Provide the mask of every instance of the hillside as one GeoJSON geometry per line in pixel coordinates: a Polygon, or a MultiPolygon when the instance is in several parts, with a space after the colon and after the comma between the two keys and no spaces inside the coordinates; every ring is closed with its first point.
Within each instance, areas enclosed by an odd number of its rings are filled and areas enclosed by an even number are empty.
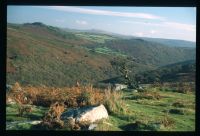
{"type": "Polygon", "coordinates": [[[52,30],[53,27],[42,26],[37,24],[13,25],[9,24],[7,30],[8,37],[7,42],[7,82],[11,84],[19,80],[23,84],[29,84],[36,85],[43,84],[51,86],[58,86],[71,85],[76,83],[76,80],[80,79],[84,82],[95,82],[93,81],[109,78],[112,73],[111,68],[109,61],[113,56],[106,57],[101,54],[91,52],[81,47],[81,46],[90,42],[87,40],[81,39],[70,33],[65,32],[66,38],[61,35],[62,34],[58,28],[57,31],[52,30]],[[67,38],[70,34],[71,38],[67,38]]]}
{"type": "Polygon", "coordinates": [[[50,26],[37,22],[36,23],[16,24],[7,24],[7,83],[12,84],[18,81],[23,85],[29,84],[34,85],[40,85],[42,84],[50,86],[69,86],[73,85],[78,81],[82,83],[95,83],[104,80],[116,77],[117,73],[112,67],[110,63],[116,57],[129,59],[135,59],[136,61],[132,62],[135,67],[134,71],[138,72],[151,70],[161,66],[188,60],[195,59],[195,49],[191,48],[179,48],[163,46],[162,44],[155,43],[139,39],[128,39],[118,38],[111,35],[100,33],[102,34],[97,34],[86,32],[73,32],[50,26]]]}
{"type": "Polygon", "coordinates": [[[151,83],[160,81],[163,82],[195,82],[196,68],[196,62],[193,60],[188,60],[190,61],[186,61],[172,64],[164,66],[152,71],[147,71],[143,73],[138,74],[137,76],[138,80],[144,83],[151,83]]]}
{"type": "Polygon", "coordinates": [[[132,39],[126,40],[122,39],[118,39],[118,40],[109,41],[104,44],[104,46],[105,46],[112,49],[113,50],[121,52],[131,56],[137,59],[138,61],[144,63],[142,64],[157,66],[163,66],[169,64],[175,63],[180,61],[184,61],[192,59],[195,59],[195,49],[191,48],[170,47],[164,46],[160,44],[150,42],[140,39],[132,39]]]}

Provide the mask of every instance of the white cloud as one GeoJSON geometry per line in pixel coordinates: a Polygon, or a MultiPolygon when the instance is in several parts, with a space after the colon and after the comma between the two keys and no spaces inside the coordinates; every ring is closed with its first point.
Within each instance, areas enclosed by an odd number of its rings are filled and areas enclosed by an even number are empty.
{"type": "Polygon", "coordinates": [[[180,29],[190,31],[195,31],[196,29],[194,25],[187,24],[174,22],[164,22],[163,25],[167,27],[170,27],[176,29],[180,29]]]}
{"type": "Polygon", "coordinates": [[[46,7],[42,7],[45,8],[57,10],[69,12],[81,13],[86,14],[100,15],[113,16],[127,17],[136,18],[150,19],[154,19],[163,20],[164,18],[160,16],[158,16],[151,14],[145,13],[141,13],[125,12],[116,12],[107,10],[103,10],[89,9],[77,7],[67,6],[50,6],[46,7]]]}
{"type": "Polygon", "coordinates": [[[81,20],[76,20],[75,22],[80,25],[87,25],[89,23],[87,21],[81,20]]]}
{"type": "Polygon", "coordinates": [[[137,32],[132,35],[137,36],[141,37],[144,36],[144,33],[142,32],[137,32]]]}
{"type": "Polygon", "coordinates": [[[156,30],[151,30],[150,33],[153,34],[158,33],[158,31],[156,30]]]}
{"type": "Polygon", "coordinates": [[[163,24],[161,23],[157,24],[159,23],[152,23],[145,21],[146,22],[138,21],[128,21],[124,20],[126,21],[119,21],[123,23],[134,24],[138,24],[142,25],[140,24],[144,25],[157,26],[163,26],[163,24]]]}
{"type": "Polygon", "coordinates": [[[182,23],[174,22],[166,22],[164,21],[160,23],[154,23],[146,22],[132,21],[119,21],[123,23],[124,23],[139,24],[153,26],[162,27],[166,27],[170,29],[177,29],[189,31],[194,31],[192,32],[196,31],[196,26],[194,25],[182,23]]]}

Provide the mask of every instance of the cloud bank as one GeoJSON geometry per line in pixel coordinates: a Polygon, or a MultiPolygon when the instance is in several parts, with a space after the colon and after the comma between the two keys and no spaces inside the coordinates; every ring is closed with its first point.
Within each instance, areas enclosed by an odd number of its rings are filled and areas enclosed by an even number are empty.
{"type": "Polygon", "coordinates": [[[196,29],[195,25],[185,24],[184,23],[172,22],[165,21],[160,23],[152,23],[146,22],[132,21],[119,21],[123,23],[136,24],[140,24],[152,26],[165,27],[167,27],[171,29],[179,29],[188,31],[192,31],[195,32],[196,30],[196,29]]]}
{"type": "Polygon", "coordinates": [[[46,8],[56,10],[68,12],[82,13],[84,14],[101,15],[112,16],[125,17],[136,18],[151,19],[164,20],[164,18],[162,17],[151,14],[144,13],[140,13],[126,12],[116,12],[107,10],[103,10],[89,9],[77,7],[65,6],[46,6],[48,7],[43,7],[41,8],[46,8]]]}

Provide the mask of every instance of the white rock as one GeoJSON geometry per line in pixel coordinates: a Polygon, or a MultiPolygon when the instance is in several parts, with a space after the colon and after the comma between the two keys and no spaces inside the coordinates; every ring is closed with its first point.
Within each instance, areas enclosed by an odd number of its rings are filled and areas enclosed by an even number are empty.
{"type": "Polygon", "coordinates": [[[35,125],[41,123],[43,121],[34,121],[30,122],[30,124],[35,125]]]}
{"type": "Polygon", "coordinates": [[[97,126],[97,124],[90,124],[89,128],[88,129],[88,130],[92,130],[96,128],[97,126]]]}
{"type": "Polygon", "coordinates": [[[93,123],[94,122],[98,120],[100,120],[104,118],[108,118],[108,113],[105,107],[103,106],[105,105],[99,105],[101,106],[93,107],[92,107],[85,112],[84,112],[77,117],[76,121],[79,122],[84,122],[84,121],[93,123]]]}
{"type": "Polygon", "coordinates": [[[108,113],[105,107],[103,106],[105,105],[102,105],[98,106],[94,106],[84,107],[77,109],[73,109],[63,113],[61,116],[61,120],[68,120],[70,118],[74,118],[76,122],[76,123],[81,122],[85,122],[92,123],[98,120],[100,120],[104,118],[108,118],[108,113]]]}
{"type": "Polygon", "coordinates": [[[139,91],[135,89],[135,90],[132,91],[133,93],[137,93],[139,91]]]}

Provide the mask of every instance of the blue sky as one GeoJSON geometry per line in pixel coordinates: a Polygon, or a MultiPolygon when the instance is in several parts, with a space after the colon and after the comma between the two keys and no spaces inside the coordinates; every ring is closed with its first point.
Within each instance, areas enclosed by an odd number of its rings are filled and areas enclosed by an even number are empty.
{"type": "Polygon", "coordinates": [[[7,6],[7,22],[12,23],[23,23],[42,22],[48,25],[50,25],[64,28],[83,29],[97,29],[127,35],[137,36],[158,38],[179,39],[192,41],[196,41],[196,8],[192,7],[106,7],[98,6],[100,7],[90,6],[7,6]]]}

